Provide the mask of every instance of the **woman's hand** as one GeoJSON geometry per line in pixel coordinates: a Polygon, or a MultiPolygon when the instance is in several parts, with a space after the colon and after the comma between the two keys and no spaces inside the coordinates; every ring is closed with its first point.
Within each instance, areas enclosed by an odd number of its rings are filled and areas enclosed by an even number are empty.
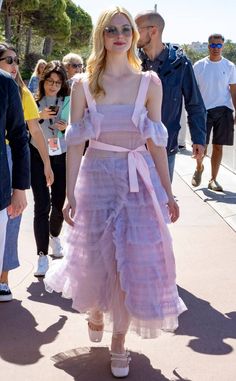
{"type": "Polygon", "coordinates": [[[42,109],[44,110],[39,111],[40,117],[40,119],[51,119],[55,118],[57,114],[56,115],[55,111],[53,111],[50,109],[46,107],[47,108],[42,109]]]}
{"type": "Polygon", "coordinates": [[[74,197],[75,196],[68,198],[67,204],[63,210],[63,215],[65,220],[69,225],[73,227],[74,225],[73,216],[74,218],[75,213],[76,201],[74,197]]]}
{"type": "Polygon", "coordinates": [[[57,121],[57,122],[53,124],[53,127],[59,130],[60,131],[64,131],[66,129],[67,125],[67,123],[62,120],[61,120],[57,121]]]}
{"type": "Polygon", "coordinates": [[[44,164],[44,174],[46,178],[46,182],[48,187],[49,187],[53,184],[54,180],[54,174],[51,167],[50,161],[48,161],[48,162],[44,164]]]}
{"type": "Polygon", "coordinates": [[[10,217],[12,219],[19,216],[27,206],[26,194],[25,190],[13,189],[13,191],[11,199],[11,203],[7,208],[8,214],[10,217]]]}
{"type": "Polygon", "coordinates": [[[168,203],[167,203],[169,211],[170,219],[172,223],[176,222],[179,217],[179,207],[173,196],[170,196],[169,199],[168,203]]]}

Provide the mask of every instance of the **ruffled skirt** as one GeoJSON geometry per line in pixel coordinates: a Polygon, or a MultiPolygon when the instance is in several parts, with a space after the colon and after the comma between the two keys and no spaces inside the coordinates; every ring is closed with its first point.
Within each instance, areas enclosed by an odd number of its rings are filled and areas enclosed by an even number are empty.
{"type": "MultiPolygon", "coordinates": [[[[173,261],[166,261],[166,255],[163,245],[163,236],[160,231],[160,224],[153,206],[153,202],[141,178],[138,175],[139,187],[139,192],[130,194],[129,187],[127,160],[127,154],[116,154],[107,152],[104,156],[97,150],[89,148],[82,163],[75,189],[76,209],[74,220],[74,227],[66,226],[64,248],[65,257],[51,266],[46,275],[45,282],[47,291],[61,292],[65,298],[72,298],[74,309],[80,312],[87,312],[93,309],[102,311],[106,314],[105,329],[110,327],[112,322],[114,332],[122,333],[126,331],[128,317],[131,329],[146,338],[156,337],[161,329],[171,331],[175,330],[178,325],[178,315],[187,309],[179,296],[175,282],[175,264],[172,250],[168,255],[173,261]]],[[[168,222],[167,197],[161,184],[152,159],[148,152],[143,154],[148,164],[152,181],[165,221],[168,222]]]]}

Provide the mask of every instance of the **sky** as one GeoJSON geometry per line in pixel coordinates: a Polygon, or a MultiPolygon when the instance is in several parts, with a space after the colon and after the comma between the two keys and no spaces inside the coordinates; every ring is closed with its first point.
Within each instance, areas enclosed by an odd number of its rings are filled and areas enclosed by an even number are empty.
{"type": "Polygon", "coordinates": [[[219,33],[223,34],[226,40],[231,40],[236,43],[236,1],[234,0],[182,0],[158,0],[154,1],[148,0],[143,1],[133,0],[123,0],[116,3],[108,0],[72,0],[78,5],[86,11],[92,17],[93,23],[96,23],[98,16],[104,9],[109,8],[113,5],[117,5],[124,6],[134,17],[139,11],[154,9],[155,4],[157,4],[157,10],[164,18],[166,25],[163,34],[163,42],[173,42],[181,44],[194,42],[198,41],[202,42],[206,42],[209,35],[213,33],[219,33]]]}

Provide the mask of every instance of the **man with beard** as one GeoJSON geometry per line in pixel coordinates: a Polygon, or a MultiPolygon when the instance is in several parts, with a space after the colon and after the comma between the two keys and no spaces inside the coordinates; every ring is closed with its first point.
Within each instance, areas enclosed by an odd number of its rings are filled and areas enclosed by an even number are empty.
{"type": "Polygon", "coordinates": [[[169,169],[171,179],[172,181],[175,161],[175,156],[178,151],[178,135],[180,128],[180,121],[183,98],[188,117],[188,122],[193,146],[193,157],[199,159],[203,158],[206,135],[206,112],[200,92],[198,88],[190,60],[185,55],[180,47],[172,44],[164,44],[162,41],[162,34],[165,24],[164,20],[160,14],[153,11],[145,11],[138,14],[135,19],[140,35],[140,39],[138,42],[139,51],[142,62],[143,71],[152,70],[156,72],[162,81],[163,91],[162,114],[162,120],[167,128],[169,137],[167,149],[169,169]]]}

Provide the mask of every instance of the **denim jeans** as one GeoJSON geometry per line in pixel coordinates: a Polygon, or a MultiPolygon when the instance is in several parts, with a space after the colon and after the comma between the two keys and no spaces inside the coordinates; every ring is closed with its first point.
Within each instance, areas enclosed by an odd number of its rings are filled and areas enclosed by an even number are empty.
{"type": "Polygon", "coordinates": [[[4,209],[0,211],[0,227],[1,225],[0,233],[0,275],[2,271],[2,269],[4,254],[5,243],[6,233],[7,219],[8,219],[7,215],[7,211],[8,210],[4,209]]]}
{"type": "Polygon", "coordinates": [[[171,154],[173,155],[168,155],[168,163],[170,178],[170,179],[172,183],[174,171],[175,161],[176,154],[171,154]]]}
{"type": "MultiPolygon", "coordinates": [[[[21,220],[21,215],[13,219],[8,218],[8,220],[6,229],[5,250],[4,248],[3,266],[2,271],[8,271],[16,268],[19,266],[18,253],[18,238],[21,220]]],[[[12,173],[12,165],[11,150],[9,145],[7,145],[7,152],[8,162],[10,173],[11,175],[12,173]]]]}

